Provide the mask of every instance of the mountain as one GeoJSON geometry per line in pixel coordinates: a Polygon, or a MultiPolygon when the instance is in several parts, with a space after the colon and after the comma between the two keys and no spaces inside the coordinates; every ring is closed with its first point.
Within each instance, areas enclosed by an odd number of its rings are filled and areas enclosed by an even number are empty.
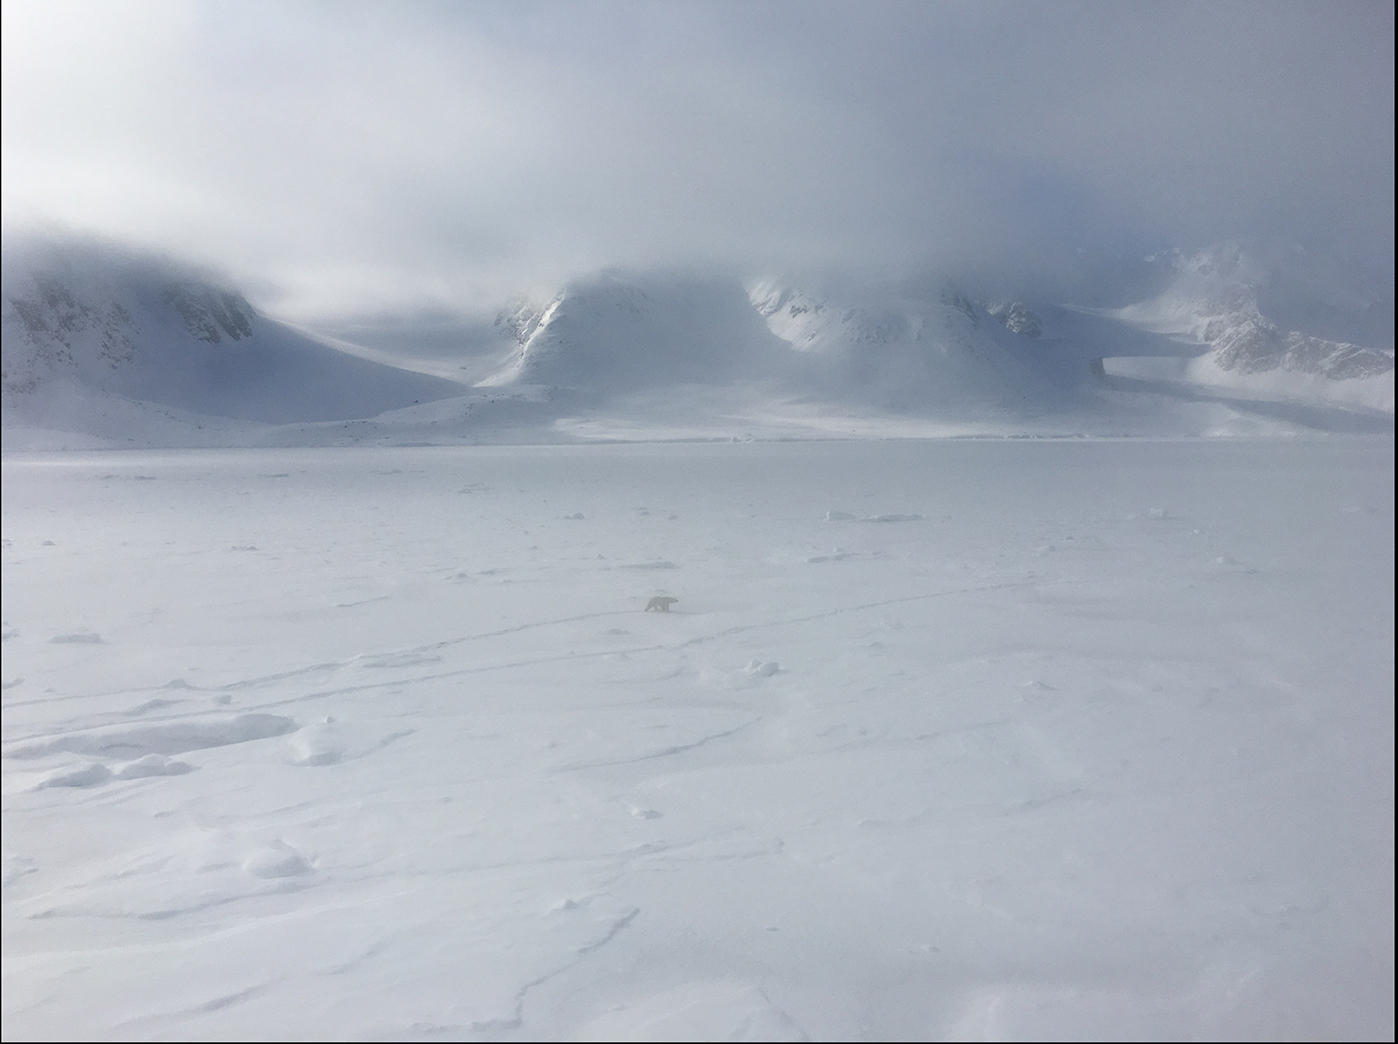
{"type": "Polygon", "coordinates": [[[541,310],[521,301],[499,315],[498,323],[513,332],[517,348],[504,366],[481,383],[486,387],[535,384],[599,393],[682,384],[723,384],[742,379],[773,377],[780,371],[782,345],[768,330],[736,280],[657,273],[631,273],[611,270],[569,281],[541,310]]]}
{"type": "Polygon", "coordinates": [[[268,423],[369,417],[390,409],[461,393],[461,385],[359,357],[341,345],[261,315],[237,290],[211,275],[167,259],[82,240],[7,240],[3,256],[3,286],[0,290],[0,347],[3,351],[2,384],[6,412],[52,427],[65,419],[47,414],[61,398],[79,402],[95,396],[153,404],[204,416],[268,423]]]}
{"type": "Polygon", "coordinates": [[[1164,283],[1156,294],[1113,311],[1117,319],[1141,329],[1190,339],[1209,348],[1208,357],[1189,369],[1190,377],[1245,386],[1249,375],[1282,374],[1338,382],[1388,377],[1390,382],[1394,366],[1391,296],[1346,273],[1332,258],[1314,256],[1298,248],[1279,250],[1226,242],[1197,252],[1170,251],[1149,260],[1160,265],[1164,283]],[[1368,339],[1365,344],[1343,338],[1368,339]]]}
{"type": "Polygon", "coordinates": [[[510,301],[491,318],[443,313],[386,314],[332,328],[362,344],[294,328],[263,315],[223,279],[167,259],[74,240],[6,240],[0,305],[6,448],[89,445],[284,445],[518,442],[603,438],[827,437],[833,434],[1264,434],[1281,430],[1392,430],[1393,349],[1334,338],[1384,330],[1384,295],[1322,257],[1223,245],[1196,252],[1168,251],[1124,265],[1118,288],[1131,287],[1132,299],[1087,308],[1013,293],[987,298],[944,276],[747,280],[719,272],[606,270],[566,281],[551,297],[510,301]]]}
{"type": "Polygon", "coordinates": [[[1065,404],[1091,387],[1092,372],[1086,361],[1058,351],[1053,344],[1038,340],[1037,319],[1020,303],[1011,322],[978,303],[949,280],[933,279],[886,287],[862,286],[822,293],[768,279],[749,286],[749,300],[771,330],[801,363],[807,378],[827,396],[899,411],[971,411],[988,407],[1039,410],[1065,404]]]}
{"type": "Polygon", "coordinates": [[[983,410],[1029,415],[1092,404],[1110,370],[1132,372],[1135,359],[1192,383],[1392,409],[1393,348],[1333,340],[1325,333],[1383,330],[1384,298],[1321,256],[1224,244],[1195,252],[1171,251],[1143,259],[1119,283],[1143,289],[1144,296],[1117,307],[1086,308],[1010,297],[981,302],[946,277],[816,284],[777,278],[758,279],[740,287],[736,279],[612,271],[570,281],[547,304],[514,303],[495,322],[516,341],[510,358],[478,386],[496,388],[544,386],[601,397],[683,384],[715,386],[756,381],[787,394],[900,413],[968,414],[983,410]]]}
{"type": "Polygon", "coordinates": [[[783,393],[899,411],[1025,405],[1039,409],[1092,384],[1089,362],[1033,336],[1031,313],[1018,304],[1008,319],[998,318],[948,282],[932,281],[896,289],[817,290],[774,278],[743,284],[733,278],[611,271],[570,281],[542,308],[521,303],[501,313],[497,323],[514,332],[517,348],[503,367],[480,383],[481,387],[549,386],[596,397],[680,385],[718,386],[756,382],[783,393]]]}

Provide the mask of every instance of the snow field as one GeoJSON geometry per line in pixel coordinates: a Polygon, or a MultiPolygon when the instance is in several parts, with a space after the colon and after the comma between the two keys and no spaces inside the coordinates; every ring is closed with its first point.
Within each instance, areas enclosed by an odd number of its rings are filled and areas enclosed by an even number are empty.
{"type": "Polygon", "coordinates": [[[1393,446],[1386,437],[1274,441],[987,441],[187,452],[6,457],[3,467],[3,1009],[5,1037],[391,1039],[825,1039],[1392,1038],[1393,446]],[[654,594],[678,598],[668,614],[642,611],[654,594]]]}

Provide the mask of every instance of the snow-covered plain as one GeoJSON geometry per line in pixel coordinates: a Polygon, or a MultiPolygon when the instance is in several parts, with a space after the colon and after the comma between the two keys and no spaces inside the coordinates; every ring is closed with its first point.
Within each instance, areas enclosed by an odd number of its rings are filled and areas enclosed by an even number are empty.
{"type": "Polygon", "coordinates": [[[1394,452],[1392,436],[1267,440],[978,440],[9,454],[3,462],[3,1028],[5,1039],[1393,1039],[1394,452]],[[679,598],[669,614],[642,610],[656,593],[679,598]]]}

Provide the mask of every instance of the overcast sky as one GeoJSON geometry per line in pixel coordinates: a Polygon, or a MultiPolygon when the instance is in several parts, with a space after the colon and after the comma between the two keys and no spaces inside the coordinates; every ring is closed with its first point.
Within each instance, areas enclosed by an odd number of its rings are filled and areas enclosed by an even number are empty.
{"type": "Polygon", "coordinates": [[[718,263],[750,271],[972,266],[1028,276],[1061,269],[1077,248],[1130,251],[1257,235],[1336,243],[1393,271],[1394,25],[1390,2],[1284,2],[781,2],[345,2],[154,0],[4,0],[3,18],[3,206],[8,227],[38,217],[154,245],[226,268],[264,306],[294,317],[432,305],[471,307],[599,265],[718,263]]]}

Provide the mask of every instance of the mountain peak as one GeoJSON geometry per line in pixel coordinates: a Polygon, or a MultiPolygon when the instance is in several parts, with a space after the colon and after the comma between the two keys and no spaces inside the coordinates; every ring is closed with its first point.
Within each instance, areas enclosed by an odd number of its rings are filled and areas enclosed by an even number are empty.
{"type": "Polygon", "coordinates": [[[259,314],[239,291],[208,271],[156,255],[134,252],[106,243],[65,237],[52,239],[6,238],[3,257],[4,284],[0,297],[0,379],[7,407],[32,412],[43,388],[60,384],[136,401],[156,403],[209,415],[271,422],[363,416],[450,393],[460,386],[370,362],[259,314]]]}

